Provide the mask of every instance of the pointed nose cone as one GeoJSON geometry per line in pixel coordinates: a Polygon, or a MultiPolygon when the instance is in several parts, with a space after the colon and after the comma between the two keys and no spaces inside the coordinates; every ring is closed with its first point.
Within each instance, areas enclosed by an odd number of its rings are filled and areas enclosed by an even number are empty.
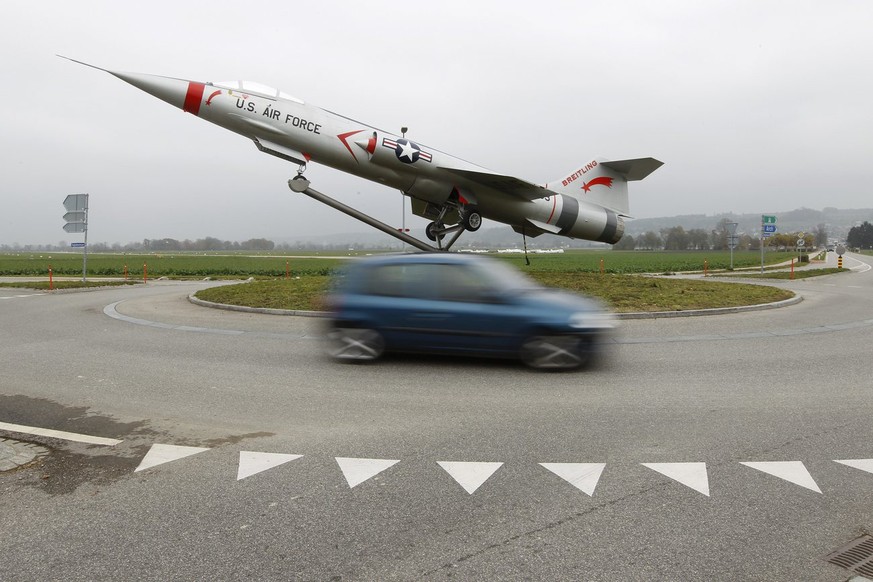
{"type": "Polygon", "coordinates": [[[154,75],[109,71],[114,76],[166,102],[187,112],[198,115],[203,96],[205,85],[201,83],[154,75]]]}

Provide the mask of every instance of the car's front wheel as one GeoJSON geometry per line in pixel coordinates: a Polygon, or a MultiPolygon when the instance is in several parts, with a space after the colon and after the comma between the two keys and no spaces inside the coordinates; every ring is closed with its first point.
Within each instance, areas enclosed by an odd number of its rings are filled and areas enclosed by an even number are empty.
{"type": "Polygon", "coordinates": [[[361,328],[335,328],[328,333],[328,353],[332,358],[343,361],[358,362],[366,362],[378,359],[384,351],[384,340],[379,332],[371,329],[361,328]]]}
{"type": "Polygon", "coordinates": [[[587,347],[585,342],[574,336],[566,335],[549,335],[545,334],[529,336],[523,343],[520,352],[520,358],[525,364],[535,369],[546,370],[573,370],[586,366],[591,356],[590,351],[587,347]]]}

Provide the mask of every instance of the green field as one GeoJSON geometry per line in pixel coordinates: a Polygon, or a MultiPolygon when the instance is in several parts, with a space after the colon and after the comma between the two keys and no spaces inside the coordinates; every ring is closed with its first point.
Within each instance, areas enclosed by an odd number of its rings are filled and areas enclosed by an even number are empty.
{"type": "MultiPolygon", "coordinates": [[[[259,254],[205,254],[183,253],[138,255],[110,254],[94,254],[87,257],[87,275],[93,277],[122,277],[127,267],[129,277],[143,279],[144,264],[149,278],[161,277],[176,278],[268,278],[285,277],[287,268],[291,276],[329,275],[341,264],[341,260],[369,253],[357,252],[344,255],[319,255],[314,253],[289,256],[259,254]]],[[[600,273],[602,259],[604,272],[617,274],[636,273],[665,273],[685,271],[703,271],[705,261],[710,270],[728,269],[730,265],[730,253],[726,251],[687,252],[616,251],[606,250],[573,250],[560,254],[529,254],[530,266],[525,265],[524,256],[517,254],[490,254],[529,272],[550,271],[600,273]]],[[[48,276],[49,266],[55,276],[82,276],[82,256],[78,253],[0,253],[0,276],[48,276]]],[[[736,252],[734,256],[734,268],[760,266],[760,252],[736,252]]],[[[765,258],[768,265],[792,259],[793,253],[766,252],[765,258]]]]}

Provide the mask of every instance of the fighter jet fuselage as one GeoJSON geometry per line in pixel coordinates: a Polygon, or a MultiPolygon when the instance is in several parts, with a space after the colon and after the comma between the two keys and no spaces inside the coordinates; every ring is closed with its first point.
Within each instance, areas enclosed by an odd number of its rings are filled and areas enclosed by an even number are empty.
{"type": "Polygon", "coordinates": [[[447,232],[478,229],[483,217],[510,225],[517,231],[532,237],[547,232],[574,238],[616,243],[624,233],[623,217],[629,213],[626,182],[642,179],[662,164],[653,158],[616,161],[590,159],[554,181],[539,185],[489,170],[404,137],[368,125],[312,105],[265,85],[245,81],[205,83],[151,75],[106,71],[120,79],[188,113],[249,138],[262,151],[296,164],[301,175],[309,162],[319,163],[399,190],[412,199],[413,213],[433,220],[426,231],[429,239],[439,242],[447,232]]]}

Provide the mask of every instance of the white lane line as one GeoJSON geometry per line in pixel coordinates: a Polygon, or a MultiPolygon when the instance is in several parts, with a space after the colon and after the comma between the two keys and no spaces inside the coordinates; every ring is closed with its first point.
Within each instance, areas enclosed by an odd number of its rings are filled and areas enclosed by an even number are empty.
{"type": "Polygon", "coordinates": [[[245,478],[297,459],[303,456],[298,454],[286,454],[248,451],[241,451],[239,461],[237,480],[241,480],[245,478]]]}
{"type": "Polygon", "coordinates": [[[471,495],[504,464],[501,462],[439,462],[437,463],[471,495]]]}
{"type": "Polygon", "coordinates": [[[599,480],[605,467],[605,463],[540,463],[540,465],[566,481],[578,489],[592,497],[599,480]]]}
{"type": "Polygon", "coordinates": [[[0,422],[0,430],[47,437],[83,443],[107,446],[114,446],[124,441],[120,440],[94,436],[36,427],[0,422]]]}
{"type": "Polygon", "coordinates": [[[206,451],[209,450],[208,448],[160,444],[154,444],[150,449],[134,472],[140,471],[206,451]]]}
{"type": "Polygon", "coordinates": [[[640,463],[643,465],[707,496],[710,497],[706,464],[703,462],[675,462],[673,463],[640,463]]]}
{"type": "Polygon", "coordinates": [[[799,461],[783,461],[781,462],[741,462],[741,464],[760,471],[777,477],[818,493],[822,493],[803,463],[799,461]]]}
{"type": "Polygon", "coordinates": [[[350,488],[352,488],[364,482],[399,462],[398,460],[356,458],[348,458],[336,457],[335,459],[344,475],[350,488]]]}

